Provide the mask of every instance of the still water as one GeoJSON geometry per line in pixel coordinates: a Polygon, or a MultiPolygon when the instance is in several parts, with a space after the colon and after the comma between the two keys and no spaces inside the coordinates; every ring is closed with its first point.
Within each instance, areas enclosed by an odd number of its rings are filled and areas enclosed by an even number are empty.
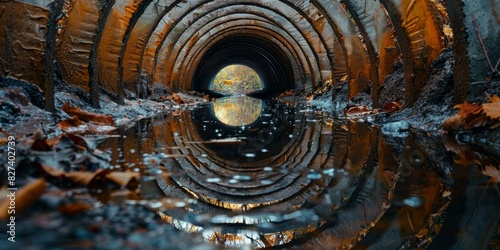
{"type": "Polygon", "coordinates": [[[482,173],[479,166],[461,166],[454,161],[466,154],[489,155],[479,146],[461,144],[454,138],[413,130],[405,122],[380,126],[373,121],[337,119],[332,113],[319,110],[307,103],[298,101],[286,103],[273,100],[261,100],[243,96],[221,98],[213,103],[201,105],[179,113],[139,121],[135,126],[120,129],[115,136],[101,143],[102,148],[116,148],[111,154],[115,166],[141,172],[141,196],[145,204],[175,228],[201,236],[207,241],[219,246],[286,247],[329,249],[338,247],[381,248],[437,248],[446,247],[482,249],[492,247],[498,240],[497,228],[500,215],[497,208],[500,195],[488,176],[482,173]]]}

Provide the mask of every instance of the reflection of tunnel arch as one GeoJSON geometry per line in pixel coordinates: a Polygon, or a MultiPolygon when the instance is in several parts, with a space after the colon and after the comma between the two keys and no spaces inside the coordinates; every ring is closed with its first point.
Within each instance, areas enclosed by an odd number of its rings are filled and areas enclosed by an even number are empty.
{"type": "MultiPolygon", "coordinates": [[[[2,24],[8,24],[2,31],[2,75],[15,77],[35,83],[45,90],[48,99],[52,100],[54,81],[50,80],[56,70],[56,76],[89,92],[102,86],[123,101],[124,89],[134,90],[143,73],[148,84],[159,83],[185,90],[192,88],[193,76],[205,53],[220,40],[237,35],[236,27],[262,40],[262,44],[276,44],[285,55],[292,66],[293,75],[288,76],[299,90],[305,89],[308,93],[333,74],[334,83],[347,76],[350,98],[361,91],[372,82],[371,95],[375,105],[378,99],[378,90],[385,77],[392,72],[394,61],[401,56],[405,79],[405,100],[411,105],[429,78],[431,64],[446,46],[454,45],[456,65],[455,84],[455,101],[465,100],[470,82],[481,81],[490,71],[468,14],[478,18],[478,32],[483,35],[486,48],[491,58],[498,58],[498,23],[493,17],[500,11],[494,1],[479,2],[471,0],[446,1],[446,6],[442,6],[443,1],[386,0],[376,1],[359,0],[264,1],[258,0],[232,1],[184,1],[148,0],[140,1],[124,0],[102,3],[95,0],[78,0],[46,6],[47,1],[1,2],[3,6],[13,11],[1,16],[2,24]],[[455,32],[453,40],[448,40],[444,29],[449,25],[455,32]],[[41,67],[44,63],[49,66],[54,62],[53,57],[58,67],[41,67]],[[208,40],[205,34],[217,36],[208,40]],[[41,18],[31,18],[31,13],[41,18]],[[43,73],[47,79],[39,78],[43,73]]],[[[92,99],[97,99],[99,93],[92,92],[92,99]]],[[[46,104],[53,107],[53,100],[46,104]]]]}

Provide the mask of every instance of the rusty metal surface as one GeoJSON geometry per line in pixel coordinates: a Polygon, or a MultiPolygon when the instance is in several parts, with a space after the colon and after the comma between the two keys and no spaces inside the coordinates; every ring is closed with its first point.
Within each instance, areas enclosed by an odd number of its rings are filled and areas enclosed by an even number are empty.
{"type": "Polygon", "coordinates": [[[49,16],[49,11],[42,7],[14,1],[0,2],[0,75],[18,78],[35,84],[44,89],[44,65],[45,38],[49,16]]]}
{"type": "Polygon", "coordinates": [[[442,35],[443,26],[441,28],[434,18],[428,1],[408,0],[380,0],[388,12],[395,30],[395,36],[401,49],[405,78],[405,97],[406,105],[412,105],[416,100],[421,89],[428,79],[430,74],[430,63],[440,55],[444,43],[442,35]]]}
{"type": "Polygon", "coordinates": [[[347,8],[352,14],[352,16],[356,23],[365,42],[370,63],[372,65],[371,69],[372,93],[371,93],[374,106],[378,106],[378,90],[386,76],[393,72],[394,64],[399,58],[400,52],[396,44],[394,39],[392,27],[389,21],[384,8],[379,1],[363,0],[349,0],[344,2],[347,8]]]}
{"type": "MultiPolygon", "coordinates": [[[[93,86],[100,84],[109,91],[123,97],[124,88],[133,91],[142,73],[149,84],[157,83],[189,89],[199,59],[217,40],[214,35],[224,37],[238,34],[235,29],[256,26],[251,33],[277,46],[293,66],[293,86],[298,90],[311,91],[333,75],[334,81],[349,80],[349,99],[367,88],[371,81],[373,105],[377,106],[378,90],[387,75],[392,73],[396,60],[402,59],[405,78],[405,104],[412,105],[429,78],[431,65],[444,49],[453,44],[455,64],[455,78],[454,93],[456,103],[465,100],[469,91],[469,82],[487,81],[492,78],[500,56],[500,1],[446,0],[446,9],[441,5],[445,1],[405,0],[390,0],[372,1],[364,0],[328,1],[324,0],[272,1],[248,0],[242,1],[120,0],[112,3],[105,17],[99,17],[105,1],[89,0],[65,0],[64,15],[57,24],[57,49],[55,57],[63,80],[90,92],[90,69],[98,74],[93,86]],[[96,51],[95,66],[91,58],[93,47],[96,51]],[[94,45],[97,36],[100,42],[94,45]],[[104,27],[98,32],[99,25],[104,27]]],[[[0,71],[2,75],[29,81],[43,88],[45,38],[51,0],[4,1],[0,1],[0,71]]]]}
{"type": "MultiPolygon", "coordinates": [[[[313,50],[307,45],[307,41],[300,34],[298,30],[290,28],[286,30],[280,29],[280,27],[290,27],[289,22],[283,17],[274,15],[273,12],[257,7],[249,9],[244,6],[234,6],[231,8],[218,9],[205,16],[201,19],[193,23],[183,36],[187,33],[195,34],[185,39],[179,39],[180,44],[176,44],[174,51],[169,51],[165,49],[161,54],[169,53],[172,57],[167,62],[169,66],[164,72],[167,76],[167,81],[174,78],[168,76],[174,74],[174,72],[180,70],[180,76],[184,77],[182,72],[186,70],[190,64],[189,60],[184,60],[184,58],[191,58],[189,51],[191,51],[191,47],[195,45],[195,51],[197,51],[196,46],[200,46],[204,44],[208,44],[209,39],[214,39],[213,34],[223,29],[222,27],[231,27],[226,25],[220,27],[215,30],[211,30],[213,26],[219,23],[226,23],[233,20],[229,13],[240,13],[244,11],[261,16],[271,22],[275,23],[275,27],[268,26],[271,24],[263,23],[263,28],[267,29],[272,33],[277,33],[273,38],[279,39],[284,36],[283,42],[291,44],[290,49],[295,50],[302,59],[298,62],[303,67],[304,75],[309,75],[305,81],[311,82],[310,75],[316,72],[314,78],[319,79],[319,66],[313,55],[313,50]],[[211,19],[216,21],[206,22],[211,19]],[[174,65],[182,65],[175,68],[174,65]]],[[[232,25],[245,26],[232,21],[232,25]]],[[[190,84],[189,78],[185,83],[190,84]]],[[[299,78],[296,79],[301,83],[299,78]]]]}
{"type": "MultiPolygon", "coordinates": [[[[308,42],[306,46],[310,46],[314,48],[313,54],[320,65],[320,72],[327,72],[331,69],[329,56],[327,55],[325,47],[329,47],[331,55],[333,50],[332,36],[325,38],[315,32],[321,28],[321,32],[326,34],[332,31],[327,29],[323,20],[313,22],[312,19],[317,16],[316,11],[312,6],[304,11],[312,16],[307,18],[312,20],[307,20],[303,18],[303,14],[299,13],[290,6],[280,2],[276,2],[273,6],[265,6],[265,8],[277,13],[273,15],[283,16],[291,23],[283,28],[287,30],[293,28],[300,29],[301,35],[306,38],[308,42]]],[[[172,10],[172,14],[167,16],[170,18],[155,32],[161,34],[154,37],[150,38],[144,56],[142,67],[147,74],[155,74],[153,66],[157,63],[156,59],[160,53],[156,46],[160,46],[172,33],[175,37],[176,32],[182,31],[182,27],[178,30],[173,30],[173,26],[176,22],[190,24],[189,19],[185,19],[183,12],[190,13],[192,10],[196,16],[204,15],[212,10],[228,5],[227,2],[216,2],[195,4],[193,1],[188,5],[181,4],[172,10]],[[176,20],[177,15],[183,18],[183,20],[176,20]],[[198,6],[195,10],[192,6],[198,6]]],[[[238,5],[232,4],[235,8],[241,4],[246,4],[246,11],[253,8],[259,8],[262,4],[258,1],[249,1],[243,2],[239,1],[238,5]]],[[[325,73],[325,76],[319,75],[320,78],[315,79],[313,84],[317,84],[328,77],[329,73],[325,73]]],[[[299,6],[295,6],[295,8],[308,7],[308,5],[303,6],[303,4],[299,6]]],[[[196,65],[187,65],[187,67],[193,67],[196,65]]],[[[183,25],[185,27],[190,25],[183,25]]]]}
{"type": "Polygon", "coordinates": [[[97,57],[100,69],[99,79],[101,84],[107,89],[113,93],[117,94],[124,89],[120,85],[119,87],[118,78],[119,57],[123,43],[123,39],[131,18],[142,2],[142,0],[117,0],[110,12],[103,30],[101,43],[99,44],[98,57],[97,57]]]}
{"type": "MultiPolygon", "coordinates": [[[[158,59],[160,63],[157,66],[155,77],[159,82],[161,78],[166,82],[172,79],[173,72],[183,70],[176,66],[177,59],[182,59],[183,50],[191,38],[196,39],[193,35],[200,36],[207,32],[216,33],[212,28],[216,28],[221,31],[233,27],[241,28],[248,24],[252,24],[251,30],[255,30],[260,25],[261,34],[267,39],[281,47],[283,51],[287,54],[294,68],[294,78],[305,82],[303,72],[310,70],[305,66],[309,64],[305,59],[304,52],[298,54],[300,48],[296,42],[289,44],[295,40],[288,34],[276,28],[270,27],[276,25],[269,23],[269,20],[259,16],[246,14],[241,14],[236,10],[233,15],[229,15],[224,18],[215,19],[208,23],[210,16],[197,21],[179,37],[174,41],[170,41],[167,48],[162,48],[163,53],[161,53],[158,59]],[[243,18],[247,21],[242,21],[243,18]]],[[[182,89],[188,86],[183,84],[182,89]]],[[[189,80],[183,82],[190,84],[189,80]]]]}
{"type": "Polygon", "coordinates": [[[74,1],[74,2],[62,25],[58,40],[57,60],[64,80],[70,84],[80,87],[88,92],[90,91],[89,82],[89,75],[88,68],[91,48],[96,34],[97,22],[99,18],[98,3],[92,0],[81,1],[74,1]]]}
{"type": "MultiPolygon", "coordinates": [[[[349,84],[348,98],[351,98],[358,93],[364,90],[368,85],[371,78],[369,60],[362,43],[346,11],[338,1],[333,1],[320,0],[315,1],[321,4],[323,13],[331,23],[342,46],[344,59],[347,63],[347,72],[349,84]]],[[[343,59],[337,55],[336,60],[343,59]]]]}

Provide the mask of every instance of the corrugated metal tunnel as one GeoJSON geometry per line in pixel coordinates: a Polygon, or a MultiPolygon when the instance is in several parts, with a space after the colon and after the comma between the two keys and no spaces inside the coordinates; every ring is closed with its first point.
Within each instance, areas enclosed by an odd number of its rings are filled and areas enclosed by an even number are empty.
{"type": "MultiPolygon", "coordinates": [[[[62,248],[156,249],[159,245],[176,250],[199,246],[195,239],[204,240],[198,249],[217,249],[225,247],[313,249],[358,248],[451,249],[498,247],[500,232],[498,208],[500,105],[500,0],[66,0],[0,0],[0,95],[0,154],[6,151],[14,155],[0,159],[0,186],[13,178],[4,170],[18,168],[19,191],[36,178],[48,189],[34,198],[33,211],[19,215],[19,249],[32,244],[47,250],[64,241],[62,248]],[[251,77],[259,79],[259,86],[238,95],[219,98],[214,79],[227,66],[253,69],[251,77]],[[478,93],[492,102],[480,107],[474,103],[478,93]],[[462,103],[461,110],[456,114],[453,102],[462,103]],[[162,95],[155,97],[150,93],[159,88],[162,95]],[[152,227],[154,221],[170,227],[152,227]],[[67,213],[71,206],[83,205],[67,213]]],[[[235,77],[217,82],[233,86],[235,77]]]]}
{"type": "Polygon", "coordinates": [[[374,104],[378,106],[379,90],[385,77],[391,73],[397,60],[403,61],[405,92],[404,100],[409,104],[413,103],[429,77],[429,67],[445,47],[453,47],[457,61],[455,79],[455,98],[457,102],[465,100],[470,82],[483,81],[492,70],[478,43],[472,20],[473,15],[479,22],[478,28],[490,57],[499,58],[500,50],[497,45],[500,39],[498,15],[500,11],[498,1],[441,1],[393,0],[371,1],[358,0],[338,1],[313,0],[307,1],[272,1],[250,0],[240,1],[120,0],[114,1],[82,0],[30,1],[1,1],[0,21],[5,26],[0,31],[0,74],[35,83],[46,91],[48,109],[52,109],[53,75],[90,93],[93,99],[97,98],[99,85],[117,97],[117,102],[122,103],[128,91],[133,92],[142,79],[149,85],[160,84],[168,86],[173,90],[206,90],[210,80],[222,66],[238,63],[255,68],[264,79],[264,91],[294,89],[299,92],[311,92],[332,78],[334,84],[347,79],[350,98],[369,87],[374,104]]]}

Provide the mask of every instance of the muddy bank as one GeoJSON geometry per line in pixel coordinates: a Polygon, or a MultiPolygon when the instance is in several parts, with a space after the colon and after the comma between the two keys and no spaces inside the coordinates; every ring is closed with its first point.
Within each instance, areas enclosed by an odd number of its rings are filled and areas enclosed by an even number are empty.
{"type": "Polygon", "coordinates": [[[116,126],[122,126],[146,118],[168,113],[176,110],[193,107],[193,106],[206,101],[202,96],[193,94],[184,93],[172,94],[161,89],[152,93],[148,99],[140,99],[130,94],[130,99],[125,99],[125,105],[120,105],[113,101],[113,96],[107,94],[103,92],[100,96],[100,109],[93,108],[90,104],[90,97],[84,90],[59,82],[55,96],[55,101],[56,113],[51,113],[44,110],[45,100],[41,91],[35,85],[19,80],[1,77],[0,82],[0,122],[2,125],[1,132],[4,138],[11,135],[20,138],[28,134],[28,136],[40,128],[48,138],[57,136],[64,132],[57,125],[58,122],[72,117],[60,109],[64,104],[69,103],[72,107],[76,107],[93,113],[107,115],[112,117],[116,126]],[[175,95],[175,99],[171,98],[175,95]]]}

